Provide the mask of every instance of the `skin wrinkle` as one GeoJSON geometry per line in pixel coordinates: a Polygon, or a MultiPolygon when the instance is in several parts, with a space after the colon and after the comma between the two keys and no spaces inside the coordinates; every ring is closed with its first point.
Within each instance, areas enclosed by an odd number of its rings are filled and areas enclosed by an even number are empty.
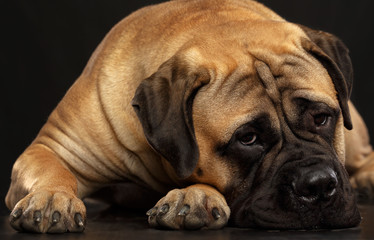
{"type": "Polygon", "coordinates": [[[282,101],[282,94],[279,90],[279,88],[275,79],[270,69],[265,63],[261,62],[256,62],[255,65],[257,69],[259,76],[259,78],[263,84],[264,87],[268,96],[272,101],[275,106],[280,124],[281,124],[281,127],[282,139],[287,139],[285,138],[286,134],[288,136],[292,134],[287,134],[288,132],[292,132],[295,136],[295,134],[287,121],[287,119],[285,116],[284,112],[284,107],[282,101]]]}
{"type": "Polygon", "coordinates": [[[232,84],[231,86],[232,86],[230,90],[227,91],[227,96],[228,98],[232,97],[238,88],[240,89],[240,93],[235,95],[237,95],[240,99],[240,96],[248,95],[247,94],[251,89],[252,91],[253,85],[251,84],[245,84],[245,87],[243,87],[241,83],[249,83],[249,79],[253,78],[253,74],[249,73],[247,74],[245,74],[236,80],[236,84],[232,84]]]}
{"type": "MultiPolygon", "coordinates": [[[[237,70],[237,65],[231,69],[229,73],[228,73],[224,75],[226,76],[222,77],[222,81],[220,83],[218,87],[215,87],[215,94],[214,96],[215,98],[219,96],[219,95],[222,91],[222,90],[225,86],[227,83],[228,79],[230,79],[234,74],[235,76],[235,74],[237,70]]],[[[217,81],[219,79],[221,78],[213,78],[214,76],[211,77],[217,81]]]]}
{"type": "Polygon", "coordinates": [[[226,81],[231,78],[231,76],[235,74],[237,69],[237,65],[236,61],[232,58],[231,57],[231,61],[235,61],[235,63],[231,63],[231,65],[235,65],[230,67],[225,67],[227,68],[229,72],[228,73],[218,72],[219,68],[217,66],[211,67],[207,67],[210,78],[215,80],[215,84],[208,84],[202,87],[199,91],[199,93],[202,92],[206,92],[208,95],[210,90],[214,92],[209,94],[213,95],[212,96],[212,99],[216,99],[222,91],[222,90],[226,84],[226,81]],[[217,82],[221,82],[218,85],[217,82]]]}
{"type": "MultiPolygon", "coordinates": [[[[292,124],[290,119],[286,117],[283,118],[283,119],[285,123],[284,125],[288,127],[286,128],[293,134],[287,137],[293,136],[304,141],[309,142],[314,142],[313,140],[303,136],[302,134],[298,134],[295,128],[289,127],[293,125],[292,124]]],[[[286,111],[283,104],[281,106],[281,110],[282,112],[286,112],[286,111]]],[[[286,137],[284,132],[282,130],[283,139],[287,138],[286,137]]]]}
{"type": "MultiPolygon", "coordinates": [[[[40,140],[40,143],[44,145],[51,145],[49,148],[54,149],[54,148],[51,144],[54,142],[61,147],[56,148],[61,150],[56,152],[60,157],[65,155],[61,152],[69,152],[72,157],[60,158],[64,160],[60,162],[70,171],[75,173],[78,175],[79,183],[85,185],[85,188],[93,183],[97,182],[95,175],[90,175],[86,174],[88,166],[91,170],[91,171],[95,172],[97,176],[100,176],[106,180],[103,181],[107,182],[110,181],[110,177],[104,175],[101,173],[106,171],[99,171],[96,164],[95,167],[90,164],[91,161],[87,161],[86,159],[97,159],[94,153],[87,148],[82,148],[77,151],[73,151],[73,148],[66,147],[66,143],[74,144],[72,145],[81,147],[71,134],[68,135],[63,129],[54,123],[54,121],[50,121],[51,127],[55,127],[58,131],[54,131],[53,134],[50,134],[51,131],[45,132],[43,136],[40,140]],[[65,135],[65,138],[70,139],[67,141],[59,141],[56,139],[64,139],[60,137],[65,135]],[[87,158],[87,156],[83,158],[80,155],[80,153],[89,154],[91,155],[87,158]],[[77,167],[76,163],[81,163],[81,166],[82,167],[77,167]],[[49,141],[43,138],[46,137],[49,141]],[[85,164],[84,167],[82,164],[85,164]],[[59,137],[56,136],[59,135],[59,137]]],[[[116,172],[112,171],[111,172],[121,178],[116,172]]],[[[111,170],[104,165],[105,169],[111,170]]]]}
{"type": "MultiPolygon", "coordinates": [[[[124,149],[126,149],[125,147],[119,139],[111,122],[107,112],[106,111],[102,100],[102,96],[100,93],[101,90],[100,85],[98,80],[96,83],[97,94],[99,103],[99,107],[101,108],[104,118],[109,123],[108,126],[109,129],[111,134],[111,140],[114,140],[114,144],[121,146],[121,150],[122,149],[126,152],[124,149]]],[[[110,156],[115,157],[115,160],[110,161],[114,165],[117,169],[121,169],[124,173],[129,171],[126,165],[119,157],[114,154],[110,154],[110,156]]],[[[106,155],[105,149],[104,147],[101,147],[102,152],[106,155]]],[[[125,174],[117,174],[123,178],[125,177],[125,174]]],[[[106,157],[106,159],[113,159],[110,157],[106,157]]],[[[106,160],[105,160],[101,162],[110,162],[106,160]]]]}
{"type": "MultiPolygon", "coordinates": [[[[67,152],[70,154],[69,159],[73,160],[80,159],[77,153],[68,150],[63,144],[58,141],[53,137],[48,135],[49,134],[45,134],[41,140],[45,139],[46,141],[48,138],[48,143],[43,144],[45,143],[40,142],[39,144],[45,145],[46,146],[50,149],[60,149],[60,151],[56,151],[56,154],[61,155],[62,152],[67,152]],[[57,144],[59,147],[55,148],[57,144]],[[52,144],[55,143],[56,145],[52,144]]],[[[86,172],[87,168],[83,167],[81,168],[76,168],[76,166],[72,164],[72,161],[69,161],[63,160],[65,161],[61,161],[61,162],[68,170],[73,172],[80,176],[79,180],[84,180],[79,182],[83,182],[90,183],[95,180],[96,182],[95,177],[87,175],[82,172],[86,172]],[[78,169],[82,170],[78,172],[78,169]]],[[[81,159],[81,163],[87,164],[84,166],[90,167],[96,174],[101,176],[104,177],[94,168],[85,161],[81,159]]]]}
{"type": "MultiPolygon", "coordinates": [[[[69,135],[62,130],[62,128],[58,127],[57,124],[54,124],[54,121],[50,121],[51,126],[57,129],[59,131],[54,131],[54,135],[49,133],[52,131],[44,132],[45,136],[51,140],[49,141],[44,141],[42,140],[44,136],[41,138],[40,143],[44,144],[48,144],[48,142],[54,142],[60,146],[60,150],[69,152],[71,155],[75,156],[75,159],[80,159],[73,161],[69,161],[70,158],[61,158],[65,160],[60,162],[63,164],[68,164],[76,167],[68,167],[69,170],[73,169],[86,179],[86,182],[90,182],[95,181],[95,177],[91,177],[93,179],[87,178],[89,176],[82,173],[77,169],[82,169],[82,170],[86,169],[85,167],[81,168],[77,168],[74,162],[79,163],[77,162],[83,163],[87,166],[98,175],[103,177],[109,179],[103,175],[90,164],[88,163],[91,161],[86,161],[85,158],[81,158],[79,152],[84,152],[85,154],[89,153],[90,155],[89,159],[96,158],[93,152],[86,148],[81,148],[81,151],[73,151],[74,148],[70,148],[66,147],[66,143],[68,143],[81,147],[71,134],[69,135]],[[65,136],[69,141],[59,141],[56,139],[61,139],[61,136],[65,136]],[[60,137],[55,136],[59,135],[60,137]],[[65,144],[61,143],[64,142],[65,144]]],[[[60,157],[65,154],[57,153],[60,157]]],[[[50,149],[54,149],[53,147],[50,149]]]]}
{"type": "Polygon", "coordinates": [[[264,87],[268,95],[276,107],[277,108],[278,108],[281,102],[281,95],[278,89],[278,87],[272,73],[270,69],[264,62],[256,61],[255,64],[259,78],[263,84],[264,87]]]}

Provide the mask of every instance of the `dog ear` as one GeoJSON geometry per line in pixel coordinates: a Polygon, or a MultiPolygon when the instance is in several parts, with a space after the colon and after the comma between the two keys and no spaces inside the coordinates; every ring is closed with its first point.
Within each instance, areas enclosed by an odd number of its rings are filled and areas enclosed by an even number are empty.
{"type": "Polygon", "coordinates": [[[156,73],[141,82],[137,89],[134,97],[132,101],[132,105],[142,125],[144,133],[150,145],[168,161],[175,170],[178,177],[185,178],[191,175],[198,162],[199,154],[198,148],[195,137],[192,116],[192,107],[193,101],[198,89],[209,82],[209,76],[207,71],[200,70],[192,71],[187,65],[183,63],[175,57],[162,64],[156,73]]]}
{"type": "Polygon", "coordinates": [[[350,130],[352,129],[352,124],[348,104],[352,89],[353,79],[353,69],[351,60],[349,56],[349,50],[341,40],[332,34],[321,31],[314,30],[304,26],[299,25],[307,35],[311,41],[305,39],[302,43],[304,48],[316,58],[317,58],[326,69],[331,77],[338,95],[339,104],[343,114],[345,127],[350,130]]]}

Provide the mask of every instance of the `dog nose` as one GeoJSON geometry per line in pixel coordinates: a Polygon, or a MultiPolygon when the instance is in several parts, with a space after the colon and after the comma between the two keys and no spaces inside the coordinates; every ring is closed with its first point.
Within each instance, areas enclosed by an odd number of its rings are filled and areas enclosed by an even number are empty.
{"type": "Polygon", "coordinates": [[[300,199],[305,202],[312,203],[319,201],[326,201],[330,199],[335,195],[338,182],[336,172],[329,167],[315,166],[314,167],[302,168],[297,171],[295,179],[292,182],[292,188],[296,196],[300,199]]]}

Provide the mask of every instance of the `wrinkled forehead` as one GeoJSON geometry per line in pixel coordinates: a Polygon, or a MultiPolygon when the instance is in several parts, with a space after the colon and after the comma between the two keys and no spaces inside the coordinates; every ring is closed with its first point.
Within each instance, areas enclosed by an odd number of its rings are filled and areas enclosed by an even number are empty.
{"type": "Polygon", "coordinates": [[[281,54],[269,48],[257,46],[257,48],[238,51],[233,49],[231,56],[222,54],[225,50],[220,51],[224,58],[215,58],[214,61],[220,63],[215,65],[211,63],[209,71],[211,76],[211,82],[202,88],[196,96],[193,109],[195,125],[195,129],[201,127],[203,131],[215,130],[209,135],[215,135],[220,139],[227,139],[241,125],[265,114],[269,117],[273,129],[280,129],[279,105],[285,104],[289,107],[293,98],[305,98],[311,101],[323,102],[335,109],[338,105],[335,88],[327,71],[318,61],[297,46],[287,46],[287,50],[281,51],[281,54]],[[265,81],[258,67],[259,62],[266,66],[268,72],[272,77],[270,83],[265,81]]]}
{"type": "Polygon", "coordinates": [[[337,108],[339,104],[336,95],[336,91],[331,78],[327,71],[318,60],[301,50],[282,55],[272,55],[271,57],[261,58],[265,61],[257,60],[254,63],[254,67],[260,80],[273,103],[281,104],[288,100],[288,101],[296,98],[304,98],[313,102],[324,102],[332,108],[337,108]]]}
{"type": "MultiPolygon", "coordinates": [[[[223,25],[212,29],[205,29],[203,35],[190,42],[192,47],[186,46],[185,57],[192,65],[204,67],[209,70],[211,77],[211,84],[216,85],[238,85],[233,82],[239,79],[244,79],[248,76],[256,76],[258,73],[255,67],[255,61],[263,61],[269,68],[276,81],[276,86],[282,91],[289,89],[310,89],[312,92],[317,90],[322,92],[326,95],[335,96],[335,88],[327,71],[322,64],[305,50],[302,43],[307,37],[303,30],[294,24],[285,22],[269,21],[255,21],[250,23],[246,22],[235,23],[223,25]]],[[[237,95],[242,91],[239,87],[237,95]]]]}

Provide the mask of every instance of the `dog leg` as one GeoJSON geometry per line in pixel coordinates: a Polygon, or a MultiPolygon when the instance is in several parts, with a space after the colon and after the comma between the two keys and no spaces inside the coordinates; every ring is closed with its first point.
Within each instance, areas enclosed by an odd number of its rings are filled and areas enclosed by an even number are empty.
{"type": "Polygon", "coordinates": [[[370,144],[370,140],[367,128],[364,122],[352,103],[349,104],[353,125],[353,130],[345,132],[346,156],[346,168],[349,173],[351,177],[350,180],[352,185],[356,190],[358,194],[360,200],[374,200],[374,153],[371,145],[370,144]]]}
{"type": "Polygon", "coordinates": [[[80,232],[84,230],[86,214],[85,206],[81,200],[77,198],[77,180],[59,161],[57,156],[45,146],[38,144],[34,144],[29,147],[20,157],[16,162],[13,168],[12,177],[12,182],[6,198],[6,203],[9,209],[13,209],[10,216],[10,222],[13,228],[19,231],[43,232],[80,232]]]}
{"type": "Polygon", "coordinates": [[[175,189],[171,191],[155,205],[156,206],[147,212],[149,224],[153,227],[158,227],[176,229],[218,229],[223,227],[226,225],[230,215],[230,210],[223,195],[221,194],[215,189],[207,185],[197,184],[183,189],[175,189]]]}

